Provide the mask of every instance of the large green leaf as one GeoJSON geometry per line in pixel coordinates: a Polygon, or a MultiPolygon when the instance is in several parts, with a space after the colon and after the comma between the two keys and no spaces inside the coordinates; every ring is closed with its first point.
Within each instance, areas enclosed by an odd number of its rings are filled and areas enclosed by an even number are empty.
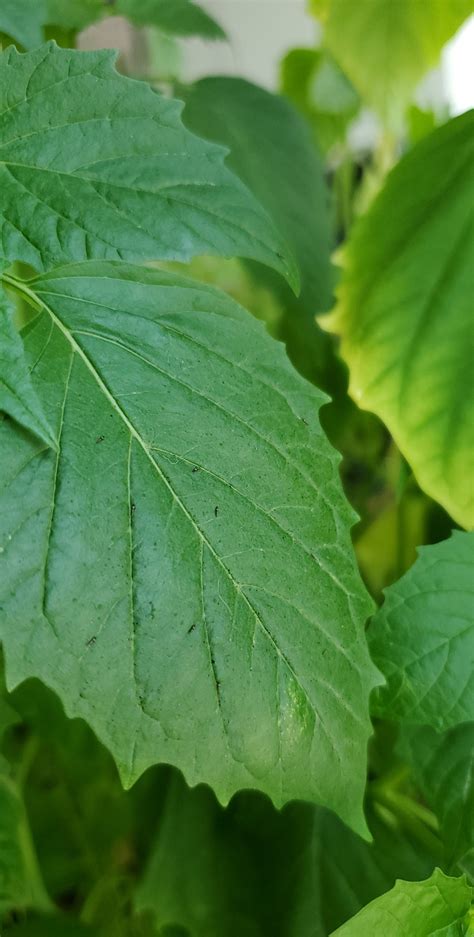
{"type": "Polygon", "coordinates": [[[342,335],[342,353],[350,368],[350,390],[359,403],[383,418],[426,492],[441,503],[457,522],[467,527],[474,525],[473,471],[474,395],[472,377],[472,272],[474,260],[473,218],[474,176],[471,169],[474,152],[474,110],[453,120],[424,139],[396,167],[369,212],[356,225],[343,256],[344,273],[338,304],[326,324],[342,335]]]}
{"type": "Polygon", "coordinates": [[[328,189],[325,182],[323,165],[305,122],[288,101],[242,79],[221,77],[204,79],[181,91],[186,103],[183,118],[187,126],[196,133],[229,148],[229,165],[267,210],[278,230],[284,232],[299,267],[301,276],[301,294],[297,300],[281,279],[263,268],[252,265],[253,274],[275,290],[286,311],[280,335],[287,343],[288,352],[301,371],[324,389],[332,390],[331,382],[337,369],[331,343],[315,324],[315,313],[328,309],[331,304],[334,270],[330,262],[332,243],[328,189]]]}
{"type": "Polygon", "coordinates": [[[448,541],[419,549],[419,556],[413,567],[399,580],[387,589],[384,603],[372,620],[369,630],[369,641],[373,657],[387,679],[387,685],[379,689],[374,705],[376,712],[390,718],[414,724],[429,724],[440,731],[474,718],[474,534],[456,531],[448,541]]]}
{"type": "Polygon", "coordinates": [[[42,26],[46,18],[46,0],[37,0],[33,3],[29,0],[1,0],[0,11],[0,32],[11,38],[27,49],[35,47],[43,41],[43,33],[42,26]]]}
{"type": "Polygon", "coordinates": [[[445,849],[445,860],[449,870],[454,871],[456,866],[465,871],[474,872],[474,722],[460,725],[440,735],[428,727],[403,727],[401,747],[413,768],[413,775],[424,796],[435,812],[440,822],[440,831],[445,849]]]}
{"type": "Polygon", "coordinates": [[[398,881],[391,891],[372,902],[355,917],[334,932],[334,937],[366,937],[373,934],[385,937],[442,937],[461,937],[466,933],[463,924],[469,911],[471,900],[471,890],[464,878],[448,878],[438,868],[428,880],[416,883],[398,881]]]}
{"type": "Polygon", "coordinates": [[[5,470],[2,499],[2,591],[7,682],[9,687],[34,674],[58,692],[70,714],[83,716],[114,754],[127,785],[152,764],[162,760],[179,766],[192,784],[205,779],[225,801],[240,787],[258,787],[280,804],[295,796],[328,804],[357,829],[364,829],[361,802],[365,781],[369,693],[380,677],[370,661],[362,625],[372,605],[356,571],[348,529],[355,518],[341,490],[337,456],[319,426],[317,411],[326,398],[293,371],[282,350],[253,318],[216,290],[161,272],[116,263],[70,266],[35,280],[26,292],[46,310],[25,332],[28,355],[38,364],[31,374],[47,415],[60,440],[59,454],[47,453],[7,425],[2,427],[5,470]]]}
{"type": "Polygon", "coordinates": [[[315,14],[325,17],[324,41],[368,104],[374,107],[390,120],[398,121],[418,82],[428,70],[436,65],[443,46],[472,12],[472,0],[381,0],[359,0],[355,3],[344,0],[326,0],[322,3],[313,0],[315,14]]]}
{"type": "Polygon", "coordinates": [[[0,284],[0,334],[1,350],[0,373],[0,411],[8,415],[30,431],[36,434],[46,445],[56,447],[56,443],[51,430],[46,420],[40,403],[32,385],[30,375],[25,361],[22,341],[13,323],[13,312],[8,303],[4,290],[0,284]]]}
{"type": "Polygon", "coordinates": [[[120,76],[113,67],[115,53],[61,50],[50,42],[34,52],[21,55],[12,47],[0,56],[0,213],[1,251],[6,259],[20,259],[40,269],[62,261],[96,258],[171,258],[185,260],[198,253],[246,256],[268,263],[295,283],[298,278],[291,260],[285,260],[285,247],[267,215],[236,177],[223,165],[224,151],[195,137],[184,129],[179,117],[180,105],[153,92],[148,85],[120,76]]]}

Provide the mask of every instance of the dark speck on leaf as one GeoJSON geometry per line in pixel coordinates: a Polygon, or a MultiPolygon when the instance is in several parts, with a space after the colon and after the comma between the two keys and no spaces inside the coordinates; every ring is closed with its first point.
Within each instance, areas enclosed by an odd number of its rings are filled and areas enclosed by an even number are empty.
{"type": "Polygon", "coordinates": [[[98,436],[97,436],[95,441],[96,441],[97,444],[102,442],[105,438],[105,436],[104,435],[100,435],[98,436]]]}
{"type": "Polygon", "coordinates": [[[187,634],[191,634],[195,629],[196,628],[196,624],[194,623],[188,628],[187,633],[187,634]]]}
{"type": "Polygon", "coordinates": [[[197,473],[199,470],[198,466],[193,466],[192,471],[192,473],[197,473]]]}
{"type": "Polygon", "coordinates": [[[306,425],[308,425],[308,421],[303,417],[301,417],[301,421],[306,425]]]}
{"type": "Polygon", "coordinates": [[[97,638],[94,634],[86,643],[86,647],[90,648],[90,647],[94,646],[97,640],[97,638]]]}
{"type": "Polygon", "coordinates": [[[216,518],[218,515],[218,506],[215,506],[214,509],[214,514],[216,518]]]}
{"type": "Polygon", "coordinates": [[[133,501],[130,508],[132,514],[133,513],[134,513],[136,509],[136,505],[133,501]]]}

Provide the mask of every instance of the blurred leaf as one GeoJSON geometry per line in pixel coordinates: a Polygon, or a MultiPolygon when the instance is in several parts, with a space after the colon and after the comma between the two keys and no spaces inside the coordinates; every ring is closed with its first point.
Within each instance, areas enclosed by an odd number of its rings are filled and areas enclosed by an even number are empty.
{"type": "Polygon", "coordinates": [[[229,147],[228,164],[249,188],[268,212],[278,230],[283,233],[297,261],[301,275],[301,293],[298,299],[269,271],[252,266],[253,275],[261,282],[275,290],[286,312],[282,320],[279,337],[287,342],[288,353],[300,372],[324,389],[332,388],[340,373],[331,342],[316,326],[314,320],[316,313],[328,308],[331,302],[334,272],[330,262],[332,243],[328,191],[325,183],[323,166],[305,123],[289,103],[282,98],[244,80],[232,78],[207,78],[182,91],[186,104],[183,119],[189,128],[204,137],[229,147]]]}
{"type": "Polygon", "coordinates": [[[283,59],[281,65],[281,90],[304,115],[312,127],[316,140],[325,151],[344,141],[348,125],[355,116],[360,106],[359,96],[350,82],[332,57],[326,50],[292,49],[283,59]]]}
{"type": "Polygon", "coordinates": [[[341,351],[350,368],[350,391],[359,404],[381,416],[410,464],[421,487],[442,504],[457,522],[469,528],[474,523],[473,456],[474,399],[472,375],[472,300],[474,175],[472,171],[474,110],[449,122],[421,141],[392,172],[370,211],[357,222],[342,256],[344,273],[335,310],[324,322],[342,337],[341,351]]]}
{"type": "Polygon", "coordinates": [[[313,12],[325,18],[324,42],[368,105],[379,111],[389,123],[398,124],[416,85],[428,70],[437,64],[442,47],[472,12],[472,0],[429,0],[425,3],[414,0],[360,0],[354,3],[343,0],[313,0],[313,12]]]}
{"type": "Polygon", "coordinates": [[[351,832],[330,811],[301,804],[291,804],[281,812],[275,811],[266,799],[251,793],[238,794],[224,811],[208,788],[200,787],[190,791],[178,775],[174,774],[157,834],[155,849],[137,897],[139,907],[155,910],[157,928],[180,927],[192,937],[289,937],[322,937],[375,896],[391,887],[397,874],[415,878],[429,874],[433,867],[432,859],[407,839],[388,829],[375,816],[368,817],[375,840],[370,846],[351,832]]]}
{"type": "MultiPolygon", "coordinates": [[[[39,871],[23,802],[20,789],[9,775],[9,768],[4,759],[0,759],[0,915],[12,910],[32,908],[48,910],[50,905],[39,871]]],[[[2,719],[5,723],[5,712],[2,719]]]]}
{"type": "Polygon", "coordinates": [[[5,937],[101,937],[96,930],[77,920],[64,915],[47,915],[29,919],[19,924],[6,927],[4,931],[5,937]]]}
{"type": "Polygon", "coordinates": [[[110,11],[128,18],[137,26],[154,25],[164,32],[172,35],[183,36],[197,36],[207,39],[225,39],[225,33],[219,24],[206,12],[190,0],[116,0],[110,4],[110,11]]]}
{"type": "Polygon", "coordinates": [[[333,934],[332,937],[366,937],[371,934],[386,937],[446,937],[462,937],[465,932],[463,924],[470,907],[472,892],[464,878],[449,878],[437,868],[429,880],[418,882],[398,881],[390,892],[372,902],[333,934]]]}
{"type": "Polygon", "coordinates": [[[384,717],[413,724],[429,724],[440,731],[474,718],[474,533],[455,531],[449,540],[419,549],[419,556],[413,567],[399,580],[387,589],[384,604],[372,619],[368,632],[369,643],[373,658],[387,679],[387,684],[376,691],[373,706],[375,713],[384,717]]]}
{"type": "Polygon", "coordinates": [[[472,875],[474,854],[474,722],[462,724],[440,735],[428,727],[403,727],[399,748],[408,760],[412,768],[414,780],[439,819],[441,836],[445,849],[445,859],[449,872],[466,871],[472,875]]]}
{"type": "Polygon", "coordinates": [[[44,38],[43,30],[42,28],[46,20],[46,0],[1,0],[0,7],[0,33],[4,34],[25,49],[30,49],[41,44],[44,38]]]}

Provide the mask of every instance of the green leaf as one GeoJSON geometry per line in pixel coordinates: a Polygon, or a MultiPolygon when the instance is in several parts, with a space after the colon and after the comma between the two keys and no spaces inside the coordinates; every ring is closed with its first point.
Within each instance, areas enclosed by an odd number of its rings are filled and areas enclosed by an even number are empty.
{"type": "Polygon", "coordinates": [[[281,86],[283,92],[305,116],[312,126],[317,141],[325,151],[344,141],[348,125],[355,116],[360,106],[360,98],[353,86],[332,57],[323,49],[297,48],[290,51],[283,59],[281,65],[281,86]]]}
{"type": "Polygon", "coordinates": [[[396,874],[422,876],[430,874],[434,864],[417,854],[411,843],[369,816],[374,842],[369,845],[352,832],[331,812],[305,804],[290,804],[281,812],[276,812],[262,796],[246,793],[237,795],[226,810],[222,810],[209,790],[202,786],[190,791],[176,772],[171,779],[156,835],[155,845],[136,898],[138,907],[154,910],[158,929],[179,926],[194,937],[296,937],[324,935],[394,884],[396,874]]]}
{"type": "Polygon", "coordinates": [[[56,448],[56,441],[46,420],[39,400],[33,388],[30,374],[25,361],[22,341],[13,323],[13,311],[9,306],[6,295],[0,285],[0,347],[1,351],[0,368],[0,410],[15,420],[21,425],[36,435],[49,446],[56,448]]]}
{"type": "Polygon", "coordinates": [[[188,0],[137,0],[116,0],[111,9],[118,14],[128,17],[133,23],[139,26],[154,25],[164,32],[172,35],[183,36],[199,36],[206,39],[225,39],[225,33],[218,23],[197,5],[188,0]]]}
{"type": "Polygon", "coordinates": [[[474,719],[474,619],[473,615],[474,585],[474,534],[456,531],[449,540],[419,549],[419,556],[413,567],[398,581],[386,590],[385,603],[372,619],[368,634],[373,659],[387,678],[387,686],[379,688],[374,707],[376,712],[385,717],[414,724],[428,724],[439,730],[474,719]]]}
{"type": "Polygon", "coordinates": [[[10,777],[6,763],[1,758],[0,766],[0,915],[13,909],[25,909],[31,907],[46,910],[51,906],[43,886],[38,868],[20,789],[10,777]]]}
{"type": "Polygon", "coordinates": [[[84,717],[115,756],[125,783],[130,784],[151,764],[162,761],[178,765],[191,784],[206,780],[225,801],[240,787],[257,787],[280,804],[295,796],[328,804],[359,831],[364,829],[361,801],[365,783],[369,693],[379,677],[369,658],[363,625],[372,605],[356,571],[349,533],[354,516],[341,490],[337,456],[320,428],[316,412],[326,398],[294,373],[282,350],[253,318],[217,291],[160,271],[109,263],[70,266],[18,287],[46,309],[24,332],[27,351],[35,361],[34,384],[60,440],[59,455],[42,452],[7,425],[3,426],[5,474],[2,509],[4,635],[8,687],[34,674],[58,692],[68,713],[84,717]]]}
{"type": "Polygon", "coordinates": [[[457,864],[460,870],[469,869],[474,855],[474,722],[460,725],[440,735],[428,727],[404,727],[400,746],[412,766],[414,779],[440,821],[440,832],[445,848],[445,860],[449,871],[455,872],[457,864]]]}
{"type": "Polygon", "coordinates": [[[286,319],[278,337],[286,341],[289,355],[303,374],[325,389],[331,389],[331,379],[336,367],[331,343],[315,324],[315,313],[328,309],[331,303],[334,271],[329,259],[332,247],[328,189],[325,182],[323,165],[305,122],[288,101],[242,79],[224,78],[205,78],[181,92],[186,104],[183,119],[192,131],[229,148],[229,165],[252,192],[268,212],[278,230],[284,232],[301,274],[301,294],[297,300],[279,277],[272,277],[271,271],[252,266],[253,275],[274,289],[286,308],[286,319]]]}
{"type": "Polygon", "coordinates": [[[316,11],[326,15],[324,42],[367,103],[376,109],[390,122],[398,123],[416,85],[428,70],[437,64],[442,47],[472,12],[472,0],[430,0],[424,3],[413,0],[363,0],[351,4],[344,0],[324,1],[316,11]]]}
{"type": "Polygon", "coordinates": [[[398,881],[391,891],[372,902],[349,921],[333,933],[333,937],[365,937],[369,934],[382,934],[386,937],[438,937],[455,937],[464,933],[462,923],[469,910],[471,899],[471,890],[464,878],[449,878],[437,868],[428,880],[416,883],[398,881]]]}
{"type": "Polygon", "coordinates": [[[4,934],[14,937],[102,937],[96,930],[66,915],[43,915],[43,916],[31,919],[9,928],[4,934]]]}
{"type": "Polygon", "coordinates": [[[45,0],[37,0],[33,3],[29,0],[1,0],[0,15],[0,32],[11,38],[27,50],[41,44],[44,38],[42,27],[46,19],[46,9],[45,0]]]}
{"type": "MultiPolygon", "coordinates": [[[[67,31],[80,31],[103,17],[108,11],[109,7],[104,2],[104,0],[46,0],[47,8],[46,22],[50,25],[59,27],[67,31]]],[[[36,0],[27,0],[31,8],[36,0]]]]}
{"type": "Polygon", "coordinates": [[[179,118],[180,105],[153,92],[148,85],[120,76],[113,67],[115,53],[104,51],[85,53],[59,49],[51,42],[32,53],[19,55],[13,47],[0,55],[0,118],[2,142],[0,146],[0,228],[4,258],[22,260],[40,269],[63,261],[97,258],[165,258],[185,260],[199,253],[247,256],[268,263],[296,284],[297,275],[291,259],[284,260],[285,247],[264,211],[223,163],[224,151],[195,137],[185,130],[179,118]]]}
{"type": "Polygon", "coordinates": [[[350,391],[359,404],[382,417],[427,494],[439,501],[458,523],[470,528],[474,523],[473,456],[474,399],[472,377],[471,287],[474,258],[473,220],[474,176],[471,171],[474,148],[474,110],[453,120],[425,138],[396,166],[369,212],[356,224],[343,256],[344,273],[336,309],[325,322],[342,336],[341,351],[350,368],[350,391]]]}

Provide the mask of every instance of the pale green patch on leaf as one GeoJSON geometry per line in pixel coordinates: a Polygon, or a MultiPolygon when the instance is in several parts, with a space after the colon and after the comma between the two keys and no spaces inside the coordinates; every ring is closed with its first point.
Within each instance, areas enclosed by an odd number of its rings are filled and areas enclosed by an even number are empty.
{"type": "Polygon", "coordinates": [[[421,487],[444,507],[459,524],[469,528],[474,524],[473,454],[474,400],[472,374],[473,347],[472,302],[474,175],[471,168],[474,155],[474,110],[453,120],[425,138],[394,169],[380,195],[354,228],[342,257],[344,273],[335,310],[325,321],[328,327],[342,336],[341,352],[350,369],[350,391],[359,404],[382,418],[409,462],[421,487]]]}
{"type": "Polygon", "coordinates": [[[37,436],[48,446],[56,447],[56,442],[51,429],[47,422],[37,395],[33,388],[29,371],[25,360],[22,340],[13,323],[13,311],[9,306],[5,293],[0,285],[0,410],[37,436]]]}
{"type": "Polygon", "coordinates": [[[206,781],[225,802],[238,788],[257,787],[280,804],[295,797],[327,804],[358,830],[365,830],[361,802],[365,783],[369,693],[381,678],[369,658],[363,624],[372,606],[356,570],[348,531],[355,517],[343,494],[338,474],[338,457],[319,426],[317,411],[326,398],[294,372],[280,347],[253,318],[219,292],[164,272],[111,263],[70,266],[41,277],[22,289],[46,310],[24,332],[26,352],[39,362],[32,379],[60,443],[58,454],[43,451],[6,425],[2,427],[5,470],[2,503],[4,638],[8,687],[35,675],[58,692],[69,714],[84,717],[115,756],[125,783],[130,784],[150,765],[161,760],[178,766],[191,784],[206,781]]]}
{"type": "Polygon", "coordinates": [[[363,0],[348,2],[344,0],[312,0],[314,13],[321,15],[325,22],[324,41],[368,105],[375,108],[391,123],[398,124],[417,84],[427,71],[437,65],[442,48],[472,12],[472,0],[363,0]]]}
{"type": "Polygon", "coordinates": [[[414,780],[439,819],[441,836],[445,851],[445,861],[449,872],[464,871],[473,877],[474,867],[474,722],[460,725],[440,735],[428,727],[403,727],[400,749],[411,764],[414,780]]]}
{"type": "Polygon", "coordinates": [[[120,76],[114,69],[115,53],[62,50],[50,42],[34,52],[21,55],[12,47],[0,56],[0,219],[1,251],[6,259],[21,260],[41,270],[67,260],[140,258],[187,260],[199,253],[250,257],[270,265],[296,286],[299,278],[286,246],[255,199],[224,164],[224,150],[187,132],[180,121],[181,104],[154,93],[148,85],[120,76]]]}
{"type": "Polygon", "coordinates": [[[32,0],[1,0],[0,9],[0,32],[6,35],[26,49],[30,49],[41,44],[44,38],[42,27],[46,19],[46,5],[45,0],[36,0],[32,4],[32,0]]]}
{"type": "Polygon", "coordinates": [[[459,723],[474,720],[474,534],[457,531],[449,540],[419,549],[419,556],[413,567],[398,581],[386,590],[384,603],[372,620],[368,634],[372,656],[386,677],[387,685],[379,689],[374,704],[375,711],[384,717],[413,724],[428,724],[441,731],[459,723]]]}
{"type": "Polygon", "coordinates": [[[367,937],[367,935],[382,935],[386,937],[439,937],[461,937],[465,932],[463,924],[469,911],[472,890],[464,878],[450,878],[437,868],[427,881],[414,883],[398,881],[392,890],[373,901],[345,924],[333,933],[333,937],[367,937]]]}

